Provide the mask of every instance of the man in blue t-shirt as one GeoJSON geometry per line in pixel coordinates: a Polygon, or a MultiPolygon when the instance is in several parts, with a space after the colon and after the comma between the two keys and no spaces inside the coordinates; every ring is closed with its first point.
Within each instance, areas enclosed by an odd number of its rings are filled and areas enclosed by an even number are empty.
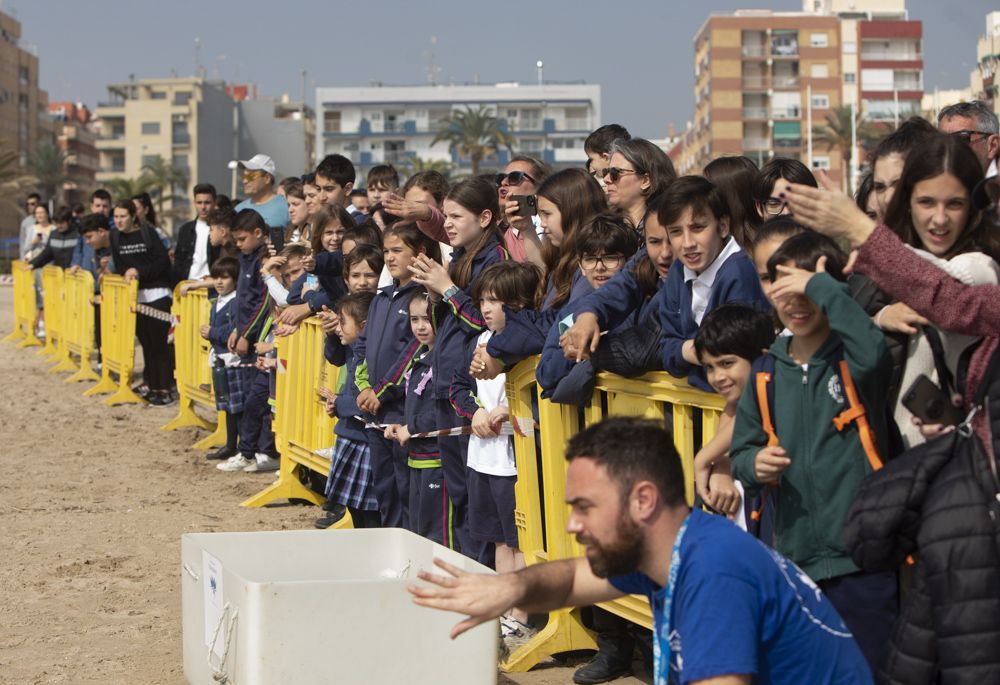
{"type": "Polygon", "coordinates": [[[421,572],[418,576],[432,586],[410,587],[415,603],[467,615],[452,631],[453,637],[516,606],[533,614],[565,606],[584,606],[634,593],[647,595],[654,615],[655,683],[731,685],[754,683],[770,684],[861,685],[873,682],[869,667],[843,621],[813,582],[798,568],[725,519],[689,509],[685,501],[684,474],[670,434],[655,422],[632,418],[611,418],[580,432],[567,445],[566,499],[572,508],[568,529],[586,549],[586,558],[537,564],[515,573],[493,576],[469,574],[441,561],[434,561],[451,576],[421,572]]]}
{"type": "Polygon", "coordinates": [[[243,209],[253,209],[261,215],[268,226],[285,228],[289,220],[287,200],[275,192],[276,168],[274,161],[268,155],[258,154],[249,159],[230,162],[230,168],[239,168],[244,192],[248,197],[234,208],[237,213],[243,209]]]}

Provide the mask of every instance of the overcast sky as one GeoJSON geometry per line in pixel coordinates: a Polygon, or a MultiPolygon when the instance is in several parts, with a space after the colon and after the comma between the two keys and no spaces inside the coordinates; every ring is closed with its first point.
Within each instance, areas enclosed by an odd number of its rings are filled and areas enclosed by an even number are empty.
{"type": "MultiPolygon", "coordinates": [[[[663,137],[670,121],[680,130],[693,113],[693,36],[710,12],[726,13],[741,7],[768,7],[775,10],[801,10],[800,0],[623,1],[615,3],[568,0],[481,2],[476,0],[380,1],[286,0],[280,3],[251,0],[0,0],[3,11],[13,12],[22,23],[23,41],[38,48],[42,86],[53,100],[81,101],[92,107],[106,98],[106,84],[129,79],[194,74],[196,37],[201,39],[200,60],[210,78],[257,83],[262,95],[300,97],[302,73],[306,69],[307,101],[313,103],[315,86],[359,86],[373,81],[403,85],[426,83],[432,49],[439,82],[504,81],[536,82],[535,61],[544,60],[546,80],[594,82],[601,85],[603,122],[617,121],[644,137],[663,137]]],[[[924,21],[925,89],[967,87],[978,37],[985,32],[985,13],[996,8],[996,0],[909,0],[910,18],[924,21]]]]}

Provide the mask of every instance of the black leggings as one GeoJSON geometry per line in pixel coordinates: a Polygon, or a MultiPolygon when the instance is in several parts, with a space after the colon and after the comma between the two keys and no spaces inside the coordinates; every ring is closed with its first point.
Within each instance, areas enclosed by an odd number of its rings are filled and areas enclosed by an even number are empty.
{"type": "MultiPolygon", "coordinates": [[[[144,362],[143,379],[151,391],[167,391],[172,387],[173,371],[172,357],[167,340],[170,326],[167,322],[137,313],[136,320],[136,333],[143,351],[144,362]]],[[[169,312],[172,301],[170,297],[165,297],[146,304],[160,311],[169,312]]]]}

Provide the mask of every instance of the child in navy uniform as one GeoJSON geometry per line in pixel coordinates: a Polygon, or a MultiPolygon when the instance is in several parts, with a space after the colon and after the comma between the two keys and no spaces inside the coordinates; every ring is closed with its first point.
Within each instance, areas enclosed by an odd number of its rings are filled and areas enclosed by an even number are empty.
{"type": "Polygon", "coordinates": [[[412,438],[414,434],[432,431],[438,428],[433,387],[433,371],[430,361],[436,337],[430,307],[429,297],[423,289],[411,291],[407,307],[412,332],[419,345],[412,364],[406,375],[406,392],[403,422],[386,427],[385,436],[394,439],[407,449],[410,480],[408,495],[409,529],[440,544],[452,546],[452,532],[450,524],[450,506],[444,480],[437,438],[412,438]]]}
{"type": "Polygon", "coordinates": [[[235,329],[236,299],[236,283],[239,277],[239,263],[234,257],[223,257],[212,264],[210,271],[217,297],[210,310],[209,323],[200,327],[200,335],[211,343],[210,362],[211,366],[216,408],[226,413],[226,443],[221,448],[207,455],[208,459],[228,459],[236,455],[240,420],[244,405],[243,371],[233,366],[239,359],[228,352],[227,343],[230,333],[235,329]]]}
{"type": "MultiPolygon", "coordinates": [[[[497,573],[513,572],[525,567],[524,554],[520,551],[514,513],[515,505],[514,487],[517,477],[512,437],[498,435],[499,427],[509,420],[505,373],[490,380],[473,380],[468,372],[476,347],[486,345],[491,336],[502,331],[506,324],[506,313],[534,306],[541,280],[539,270],[531,264],[508,261],[492,265],[483,271],[473,288],[473,298],[488,329],[469,343],[466,356],[468,362],[454,374],[450,392],[452,406],[459,415],[471,421],[473,433],[469,440],[468,465],[469,531],[474,540],[484,545],[495,544],[495,560],[497,573]]],[[[538,632],[527,625],[528,615],[521,609],[514,609],[501,620],[505,649],[512,652],[538,632]]]]}

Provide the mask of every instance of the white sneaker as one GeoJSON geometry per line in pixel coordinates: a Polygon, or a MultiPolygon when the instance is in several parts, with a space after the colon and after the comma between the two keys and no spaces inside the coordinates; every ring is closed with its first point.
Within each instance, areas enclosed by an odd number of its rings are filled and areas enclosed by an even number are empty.
{"type": "Polygon", "coordinates": [[[241,454],[237,454],[225,462],[218,464],[216,468],[223,471],[241,471],[251,464],[255,464],[255,462],[247,459],[241,454]]]}
{"type": "Polygon", "coordinates": [[[269,455],[262,453],[256,453],[256,461],[250,462],[243,469],[244,472],[252,473],[257,472],[275,471],[279,469],[279,460],[271,458],[269,455]]]}

